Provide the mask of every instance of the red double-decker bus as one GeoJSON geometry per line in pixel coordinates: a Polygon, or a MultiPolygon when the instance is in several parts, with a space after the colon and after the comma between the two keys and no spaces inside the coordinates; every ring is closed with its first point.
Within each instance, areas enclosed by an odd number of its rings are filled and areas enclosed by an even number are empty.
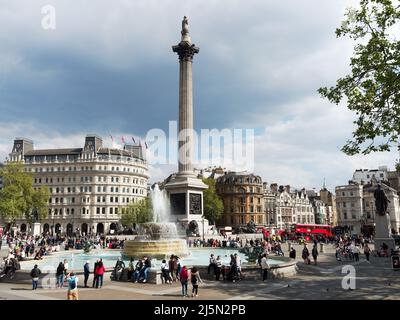
{"type": "Polygon", "coordinates": [[[312,224],[294,224],[293,226],[292,224],[291,232],[292,236],[301,237],[303,237],[308,241],[315,239],[318,236],[331,237],[332,235],[332,228],[330,225],[312,224]]]}

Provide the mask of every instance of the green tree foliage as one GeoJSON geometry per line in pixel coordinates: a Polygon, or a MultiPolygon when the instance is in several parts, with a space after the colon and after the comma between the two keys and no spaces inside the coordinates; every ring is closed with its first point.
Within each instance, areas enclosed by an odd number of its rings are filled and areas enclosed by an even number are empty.
{"type": "Polygon", "coordinates": [[[220,219],[224,211],[223,201],[219,197],[216,192],[215,183],[216,185],[215,179],[203,179],[203,182],[208,185],[208,189],[203,192],[204,213],[205,217],[213,224],[220,219]]]}
{"type": "Polygon", "coordinates": [[[341,27],[336,30],[337,37],[349,37],[355,43],[353,56],[350,61],[351,73],[337,80],[335,87],[322,87],[317,91],[331,102],[337,104],[344,100],[347,104],[347,108],[357,114],[357,120],[353,121],[356,127],[352,138],[343,146],[342,151],[349,155],[362,154],[378,151],[390,151],[391,146],[398,141],[400,130],[400,51],[399,32],[400,4],[399,0],[361,0],[358,8],[352,8],[348,9],[341,27]]]}
{"type": "Polygon", "coordinates": [[[152,207],[152,203],[150,197],[146,197],[146,198],[134,203],[128,205],[123,209],[123,213],[121,219],[121,224],[126,227],[132,227],[134,224],[150,222],[152,219],[152,214],[153,210],[152,207]]]}
{"type": "Polygon", "coordinates": [[[47,217],[48,202],[50,197],[50,193],[47,185],[36,190],[33,187],[33,180],[32,176],[24,171],[24,167],[22,163],[10,163],[3,167],[0,171],[3,181],[3,188],[0,192],[0,214],[5,221],[14,223],[16,219],[25,219],[31,222],[33,219],[33,213],[37,211],[39,219],[47,217]]]}

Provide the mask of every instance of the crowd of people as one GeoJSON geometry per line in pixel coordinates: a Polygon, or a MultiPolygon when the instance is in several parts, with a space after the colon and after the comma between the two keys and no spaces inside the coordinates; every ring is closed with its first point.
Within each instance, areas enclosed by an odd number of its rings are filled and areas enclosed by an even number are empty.
{"type": "MultiPolygon", "coordinates": [[[[125,241],[116,237],[110,238],[98,235],[70,237],[46,234],[35,236],[17,233],[13,236],[8,233],[3,238],[3,243],[6,243],[9,251],[7,256],[4,260],[3,274],[13,275],[20,267],[18,262],[28,259],[41,260],[46,256],[55,252],[74,249],[82,249],[89,242],[92,248],[103,249],[123,249],[125,241]]],[[[236,237],[211,238],[206,240],[188,238],[188,247],[231,248],[255,248],[258,255],[257,263],[261,271],[261,280],[265,281],[271,268],[267,258],[272,254],[280,256],[285,255],[282,245],[288,240],[286,236],[275,235],[256,239],[247,239],[236,237]]],[[[311,256],[316,266],[319,254],[318,249],[318,243],[330,243],[334,245],[336,261],[359,261],[361,253],[365,255],[367,261],[370,260],[371,250],[369,246],[371,239],[360,236],[356,237],[339,236],[329,237],[322,236],[314,239],[312,244],[305,242],[303,238],[292,239],[291,243],[296,242],[303,244],[301,256],[305,264],[311,264],[311,256]]],[[[183,262],[181,257],[172,254],[168,259],[162,260],[160,267],[162,280],[164,284],[180,283],[182,287],[182,296],[188,296],[188,285],[192,284],[192,297],[198,297],[199,285],[202,281],[198,268],[194,266],[189,269],[183,262]]],[[[224,264],[220,255],[210,255],[207,271],[217,281],[221,280],[236,282],[243,279],[241,257],[236,253],[230,255],[229,263],[224,264]]],[[[135,262],[132,258],[127,265],[120,257],[116,263],[113,275],[116,280],[121,280],[126,270],[129,281],[136,283],[145,283],[149,281],[149,273],[152,267],[152,263],[150,257],[145,256],[135,262]]],[[[68,287],[68,300],[78,300],[78,277],[70,270],[68,260],[59,261],[55,276],[56,280],[56,288],[68,287]]],[[[94,263],[92,271],[89,260],[83,265],[84,287],[89,288],[88,282],[91,275],[93,275],[91,288],[102,288],[106,270],[101,258],[94,263]]],[[[32,290],[36,290],[41,272],[36,263],[30,274],[32,279],[32,290]]],[[[373,253],[380,257],[389,257],[393,252],[389,253],[389,247],[385,243],[373,253]]],[[[296,250],[289,244],[289,255],[290,259],[296,259],[296,250]]]]}

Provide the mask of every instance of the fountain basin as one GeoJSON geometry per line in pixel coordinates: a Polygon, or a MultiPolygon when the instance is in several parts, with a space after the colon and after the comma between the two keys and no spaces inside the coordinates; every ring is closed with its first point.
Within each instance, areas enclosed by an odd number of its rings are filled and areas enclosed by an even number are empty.
{"type": "Polygon", "coordinates": [[[127,260],[131,258],[135,259],[135,260],[143,258],[145,256],[149,257],[152,259],[157,259],[161,260],[168,257],[172,254],[182,257],[189,255],[188,246],[187,248],[186,240],[182,239],[161,239],[159,240],[140,240],[126,241],[124,247],[122,255],[127,260]]]}

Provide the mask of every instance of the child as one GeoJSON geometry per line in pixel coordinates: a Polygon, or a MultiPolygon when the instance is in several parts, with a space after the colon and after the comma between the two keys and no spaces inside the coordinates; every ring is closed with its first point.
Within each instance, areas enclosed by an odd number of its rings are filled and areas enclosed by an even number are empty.
{"type": "Polygon", "coordinates": [[[198,287],[200,282],[202,282],[202,280],[200,277],[199,272],[196,267],[193,267],[191,270],[191,283],[193,288],[192,289],[192,297],[196,296],[197,298],[198,296],[198,287]]]}
{"type": "Polygon", "coordinates": [[[78,300],[78,279],[73,272],[71,272],[68,277],[68,288],[67,299],[70,300],[78,300]]]}

